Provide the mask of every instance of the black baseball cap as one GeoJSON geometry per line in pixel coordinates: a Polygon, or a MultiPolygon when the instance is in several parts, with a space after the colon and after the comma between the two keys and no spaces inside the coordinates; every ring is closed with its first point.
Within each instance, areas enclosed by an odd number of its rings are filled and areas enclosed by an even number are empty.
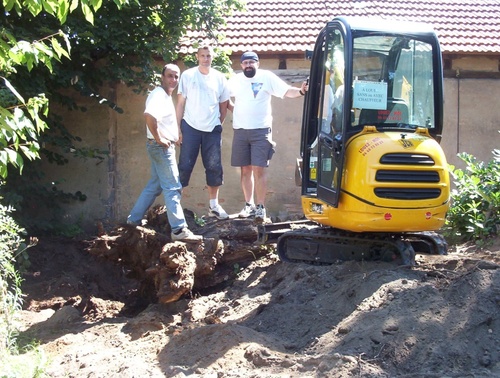
{"type": "Polygon", "coordinates": [[[240,62],[242,62],[245,60],[250,60],[250,59],[255,61],[259,61],[259,57],[258,56],[255,52],[251,51],[246,51],[248,52],[243,53],[241,57],[240,62]]]}

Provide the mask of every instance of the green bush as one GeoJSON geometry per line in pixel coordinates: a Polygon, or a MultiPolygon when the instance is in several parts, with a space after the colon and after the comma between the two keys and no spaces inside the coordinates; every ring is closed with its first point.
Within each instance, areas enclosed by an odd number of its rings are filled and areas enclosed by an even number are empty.
{"type": "Polygon", "coordinates": [[[15,222],[10,215],[13,210],[0,204],[0,341],[2,350],[11,349],[15,339],[15,328],[13,325],[13,315],[22,307],[21,278],[15,264],[16,255],[26,247],[21,236],[25,232],[15,222]]]}
{"type": "Polygon", "coordinates": [[[18,335],[18,327],[16,323],[16,316],[23,305],[23,295],[21,289],[21,272],[26,268],[29,261],[27,257],[27,249],[31,244],[27,245],[25,230],[18,225],[11,216],[13,209],[0,204],[0,377],[44,377],[43,370],[46,363],[44,355],[41,349],[32,343],[20,348],[17,339],[18,335]]]}
{"type": "Polygon", "coordinates": [[[466,163],[465,171],[450,165],[450,172],[454,180],[455,187],[451,193],[451,206],[447,218],[447,227],[446,232],[448,237],[462,241],[485,239],[498,233],[500,226],[500,150],[493,150],[494,158],[488,163],[480,162],[472,155],[465,153],[461,153],[457,156],[466,163]]]}

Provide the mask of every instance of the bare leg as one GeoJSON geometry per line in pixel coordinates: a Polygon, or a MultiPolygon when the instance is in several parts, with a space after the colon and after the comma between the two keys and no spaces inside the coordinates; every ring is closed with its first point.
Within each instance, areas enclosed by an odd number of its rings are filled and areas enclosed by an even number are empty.
{"type": "Polygon", "coordinates": [[[256,204],[260,204],[265,205],[265,201],[267,190],[267,171],[264,167],[252,166],[253,175],[255,180],[255,188],[256,204]]]}
{"type": "Polygon", "coordinates": [[[207,186],[208,188],[209,199],[212,200],[216,200],[218,201],[219,186],[214,187],[212,186],[207,186]]]}
{"type": "Polygon", "coordinates": [[[253,203],[254,182],[254,178],[252,168],[252,166],[245,166],[241,167],[241,185],[244,196],[247,203],[253,203]]]}

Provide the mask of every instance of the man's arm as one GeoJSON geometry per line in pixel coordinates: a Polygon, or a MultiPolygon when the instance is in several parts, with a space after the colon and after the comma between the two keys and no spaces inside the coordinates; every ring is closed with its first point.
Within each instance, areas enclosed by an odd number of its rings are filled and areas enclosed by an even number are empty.
{"type": "Polygon", "coordinates": [[[221,103],[219,103],[220,116],[220,120],[221,124],[222,125],[226,117],[229,104],[229,100],[228,100],[221,103]]]}
{"type": "Polygon", "coordinates": [[[184,114],[185,108],[186,99],[185,98],[182,94],[178,94],[177,100],[176,111],[176,115],[178,127],[179,135],[179,139],[177,142],[178,146],[179,145],[183,142],[182,141],[181,122],[184,114]]]}
{"type": "Polygon", "coordinates": [[[307,81],[304,81],[301,85],[301,87],[300,88],[296,87],[290,87],[287,92],[286,92],[284,97],[291,98],[296,98],[302,96],[304,96],[308,89],[308,85],[307,81]]]}
{"type": "Polygon", "coordinates": [[[169,140],[161,137],[158,132],[158,126],[156,118],[149,114],[150,113],[145,113],[146,124],[153,137],[157,143],[163,146],[169,148],[172,142],[169,140]]]}

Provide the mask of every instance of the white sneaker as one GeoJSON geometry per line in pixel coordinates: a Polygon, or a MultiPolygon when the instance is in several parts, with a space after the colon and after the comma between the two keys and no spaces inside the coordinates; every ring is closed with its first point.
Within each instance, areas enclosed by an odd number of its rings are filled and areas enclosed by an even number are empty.
{"type": "Polygon", "coordinates": [[[141,220],[137,222],[133,221],[132,220],[128,218],[126,222],[128,225],[137,226],[146,226],[147,224],[147,220],[145,219],[141,219],[141,220]]]}
{"type": "Polygon", "coordinates": [[[200,235],[196,235],[191,232],[188,228],[182,228],[178,234],[172,232],[171,235],[172,241],[197,242],[200,241],[204,238],[200,235]]]}
{"type": "Polygon", "coordinates": [[[255,220],[258,221],[264,221],[266,218],[266,210],[264,206],[260,204],[256,206],[255,213],[255,220]]]}
{"type": "Polygon", "coordinates": [[[256,209],[254,204],[246,203],[244,208],[242,209],[238,215],[241,218],[247,218],[255,215],[255,211],[256,209]]]}
{"type": "Polygon", "coordinates": [[[229,216],[226,212],[221,206],[219,203],[215,208],[210,207],[209,212],[209,216],[211,216],[215,217],[219,219],[228,219],[229,217],[229,216]]]}

